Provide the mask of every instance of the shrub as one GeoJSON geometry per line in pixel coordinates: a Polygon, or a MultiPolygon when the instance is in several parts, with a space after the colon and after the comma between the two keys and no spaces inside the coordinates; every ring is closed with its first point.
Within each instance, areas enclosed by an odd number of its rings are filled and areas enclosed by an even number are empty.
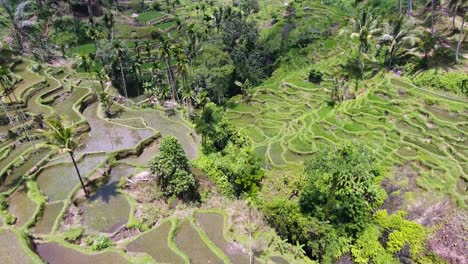
{"type": "Polygon", "coordinates": [[[99,235],[93,239],[91,246],[92,249],[95,250],[101,250],[109,247],[112,246],[112,241],[106,236],[101,234],[99,235]]]}
{"type": "Polygon", "coordinates": [[[430,70],[422,73],[416,76],[413,81],[416,85],[424,87],[430,87],[446,91],[450,91],[455,93],[468,95],[468,74],[459,72],[441,72],[434,70],[430,70]]]}
{"type": "Polygon", "coordinates": [[[321,83],[323,76],[323,74],[319,71],[315,69],[311,69],[309,72],[308,78],[309,82],[318,84],[321,83]]]}
{"type": "Polygon", "coordinates": [[[422,225],[405,219],[406,212],[401,211],[389,216],[386,210],[378,210],[374,216],[375,224],[368,226],[358,238],[352,248],[351,252],[356,263],[368,263],[372,261],[376,263],[401,263],[394,257],[406,248],[409,248],[410,258],[417,263],[432,263],[431,257],[425,255],[425,241],[428,234],[422,225]],[[385,245],[381,242],[385,240],[385,245]]]}
{"type": "Polygon", "coordinates": [[[77,228],[72,228],[66,231],[63,236],[64,240],[71,242],[73,242],[77,240],[82,237],[82,236],[84,232],[84,228],[83,227],[79,227],[77,228]]]}
{"type": "Polygon", "coordinates": [[[322,150],[314,159],[306,161],[305,166],[305,172],[308,182],[302,191],[299,202],[303,212],[324,221],[329,221],[333,224],[345,228],[348,234],[354,235],[367,225],[371,219],[371,212],[383,202],[383,192],[379,185],[377,177],[380,173],[374,162],[374,157],[370,152],[361,146],[351,145],[345,145],[335,149],[322,150]]]}
{"type": "Polygon", "coordinates": [[[176,196],[184,200],[193,199],[196,195],[196,184],[195,179],[192,174],[188,172],[189,168],[187,159],[181,145],[175,137],[171,136],[162,139],[160,147],[160,152],[150,164],[151,171],[157,176],[157,181],[163,193],[166,197],[176,196]]]}

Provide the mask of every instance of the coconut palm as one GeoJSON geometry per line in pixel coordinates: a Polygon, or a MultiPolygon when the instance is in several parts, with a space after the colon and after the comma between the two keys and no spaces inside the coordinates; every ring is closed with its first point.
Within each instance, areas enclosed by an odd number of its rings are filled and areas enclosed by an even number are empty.
{"type": "Polygon", "coordinates": [[[386,55],[388,56],[388,66],[391,66],[396,56],[405,54],[409,52],[420,41],[419,36],[421,33],[412,26],[406,21],[404,17],[400,17],[390,21],[388,21],[383,24],[383,28],[384,34],[380,38],[381,43],[388,46],[388,50],[386,55]]]}
{"type": "Polygon", "coordinates": [[[112,43],[113,43],[114,29],[115,19],[114,21],[113,13],[111,12],[104,14],[103,21],[105,26],[108,32],[108,37],[111,42],[112,43]]]}
{"type": "MultiPolygon", "coordinates": [[[[13,94],[16,103],[18,100],[14,92],[14,83],[16,79],[12,72],[8,69],[0,66],[0,93],[5,95],[9,98],[10,102],[14,102],[9,94],[13,94]]],[[[21,109],[15,108],[16,112],[22,128],[25,133],[28,140],[32,146],[33,150],[36,152],[36,148],[30,137],[29,133],[24,124],[27,119],[25,113],[21,109]]],[[[2,107],[6,113],[9,119],[11,124],[14,125],[14,120],[8,113],[2,100],[2,107]]]]}
{"type": "Polygon", "coordinates": [[[104,83],[107,78],[107,76],[104,68],[100,69],[95,68],[94,70],[93,68],[93,74],[95,78],[99,80],[101,86],[101,90],[104,91],[105,87],[104,88],[104,83]]]}
{"type": "Polygon", "coordinates": [[[174,102],[178,101],[177,88],[177,82],[176,84],[174,73],[171,65],[171,61],[172,55],[176,49],[176,47],[175,46],[170,44],[169,40],[162,35],[161,32],[156,33],[158,34],[154,34],[153,38],[154,38],[160,42],[160,45],[159,52],[166,65],[166,71],[167,75],[168,83],[171,88],[171,100],[174,102]]]}
{"type": "Polygon", "coordinates": [[[76,129],[74,125],[67,122],[63,117],[59,116],[54,116],[45,121],[48,129],[42,132],[47,140],[47,144],[55,148],[59,149],[60,152],[69,154],[77,173],[81,185],[86,197],[89,198],[88,192],[86,189],[74,156],[74,151],[77,147],[77,143],[75,139],[76,133],[76,129]]]}
{"type": "Polygon", "coordinates": [[[364,61],[362,58],[363,56],[367,58],[367,52],[368,52],[372,42],[371,41],[374,37],[382,31],[381,27],[379,26],[379,22],[370,12],[365,9],[360,11],[359,16],[355,19],[351,20],[353,26],[352,27],[350,37],[359,39],[359,45],[358,50],[356,56],[356,60],[362,73],[364,69],[364,61]]]}
{"type": "Polygon", "coordinates": [[[464,35],[464,28],[466,16],[465,14],[468,8],[468,0],[450,0],[448,3],[449,8],[453,10],[454,14],[453,15],[453,21],[452,21],[454,30],[456,26],[455,22],[457,13],[459,12],[463,15],[461,16],[462,22],[458,38],[457,46],[456,51],[456,61],[458,64],[459,60],[459,54],[464,35]]]}
{"type": "Polygon", "coordinates": [[[18,4],[17,5],[17,1],[11,0],[0,0],[0,5],[6,12],[8,18],[13,26],[15,38],[18,43],[19,51],[22,51],[23,47],[23,43],[22,36],[23,29],[31,26],[35,24],[35,21],[26,17],[26,13],[25,10],[29,2],[27,1],[23,1],[18,4]]]}
{"type": "Polygon", "coordinates": [[[0,103],[2,108],[5,113],[5,114],[8,119],[11,126],[14,126],[14,121],[13,119],[8,112],[6,107],[3,101],[1,95],[0,97],[0,103]]]}
{"type": "Polygon", "coordinates": [[[126,83],[126,80],[124,72],[123,62],[124,58],[124,54],[126,51],[124,47],[122,46],[120,42],[115,42],[114,45],[114,49],[116,50],[116,54],[115,58],[114,58],[119,65],[122,81],[122,88],[123,88],[127,103],[127,106],[129,106],[129,100],[126,83]]]}
{"type": "Polygon", "coordinates": [[[468,0],[449,0],[448,3],[448,8],[453,11],[452,23],[454,31],[456,28],[456,21],[457,13],[458,11],[462,11],[463,16],[464,14],[464,10],[459,10],[462,9],[463,9],[463,7],[468,5],[468,0]]]}
{"type": "Polygon", "coordinates": [[[89,54],[84,54],[86,53],[82,52],[76,56],[75,63],[75,67],[78,68],[83,68],[83,69],[89,76],[91,82],[92,82],[95,94],[97,97],[97,89],[93,80],[93,76],[92,75],[91,70],[93,66],[93,62],[89,54]]]}

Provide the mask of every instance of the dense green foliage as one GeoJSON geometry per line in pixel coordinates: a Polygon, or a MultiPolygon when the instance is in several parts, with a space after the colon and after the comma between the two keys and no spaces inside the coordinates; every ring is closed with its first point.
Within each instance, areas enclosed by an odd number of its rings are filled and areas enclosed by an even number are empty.
{"type": "Polygon", "coordinates": [[[323,221],[327,221],[334,225],[338,225],[348,233],[354,235],[365,227],[371,218],[371,212],[383,202],[382,196],[378,180],[379,172],[375,164],[375,159],[369,151],[360,146],[346,145],[334,150],[329,149],[320,152],[315,158],[306,162],[305,167],[305,171],[307,178],[307,184],[302,191],[299,203],[303,212],[323,221]]]}
{"type": "Polygon", "coordinates": [[[425,248],[425,243],[427,235],[427,231],[419,224],[405,219],[406,213],[402,211],[390,215],[384,210],[380,210],[375,213],[374,220],[374,224],[371,225],[361,234],[352,247],[351,252],[356,263],[368,263],[372,260],[378,263],[399,263],[403,262],[432,263],[436,263],[440,261],[433,256],[427,254],[425,248]]]}
{"type": "Polygon", "coordinates": [[[307,254],[324,263],[329,263],[349,250],[353,239],[372,222],[372,211],[382,203],[383,194],[378,182],[379,171],[370,152],[362,147],[353,145],[345,145],[335,149],[329,149],[319,152],[316,157],[306,162],[305,171],[307,184],[303,188],[298,202],[279,199],[265,203],[263,210],[267,216],[267,220],[276,230],[278,234],[286,238],[293,243],[303,244],[307,254]]]}
{"type": "Polygon", "coordinates": [[[417,85],[423,87],[430,87],[446,91],[462,94],[468,94],[468,74],[460,72],[443,72],[435,70],[429,70],[423,72],[415,77],[412,81],[417,85]]]}
{"type": "Polygon", "coordinates": [[[187,159],[181,145],[176,138],[172,136],[169,136],[162,139],[160,145],[160,151],[150,164],[150,168],[157,178],[157,181],[163,193],[166,197],[176,196],[185,200],[196,198],[196,183],[195,179],[189,170],[188,160],[187,159]]]}

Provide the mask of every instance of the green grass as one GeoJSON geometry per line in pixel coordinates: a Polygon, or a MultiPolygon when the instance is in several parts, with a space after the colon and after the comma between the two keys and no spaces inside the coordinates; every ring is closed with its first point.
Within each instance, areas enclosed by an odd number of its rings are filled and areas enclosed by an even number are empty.
{"type": "Polygon", "coordinates": [[[94,43],[88,43],[90,44],[86,44],[80,45],[71,49],[67,52],[67,56],[71,57],[77,54],[83,53],[86,54],[95,53],[96,51],[96,47],[94,43]]]}
{"type": "Polygon", "coordinates": [[[138,17],[136,19],[137,21],[145,23],[157,18],[158,18],[164,15],[165,14],[159,11],[151,11],[149,12],[140,13],[138,17]]]}

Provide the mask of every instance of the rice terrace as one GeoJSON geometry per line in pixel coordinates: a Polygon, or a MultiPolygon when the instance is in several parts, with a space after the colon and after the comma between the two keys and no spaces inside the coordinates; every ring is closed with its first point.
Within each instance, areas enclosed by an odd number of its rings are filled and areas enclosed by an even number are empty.
{"type": "Polygon", "coordinates": [[[309,263],[363,264],[370,263],[468,263],[468,91],[467,0],[99,0],[0,0],[0,264],[47,263],[53,264],[188,263],[280,264],[309,263]]]}

